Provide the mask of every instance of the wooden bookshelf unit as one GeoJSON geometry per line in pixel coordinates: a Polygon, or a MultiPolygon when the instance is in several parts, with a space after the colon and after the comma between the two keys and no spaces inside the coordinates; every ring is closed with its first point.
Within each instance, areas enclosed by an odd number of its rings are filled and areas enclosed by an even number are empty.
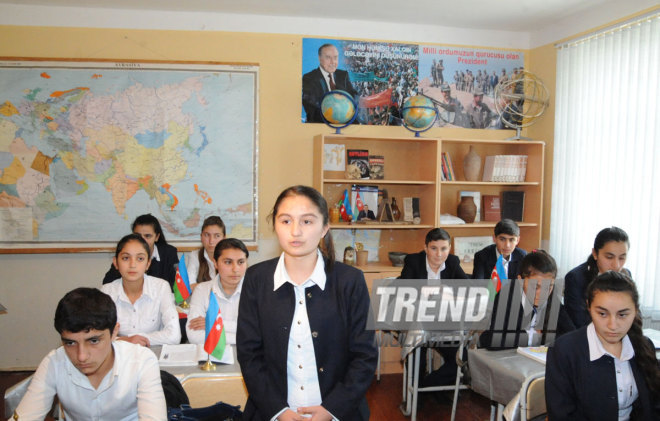
{"type": "Polygon", "coordinates": [[[379,250],[378,265],[392,267],[388,257],[389,251],[417,252],[423,248],[425,235],[429,230],[437,225],[439,205],[439,175],[438,171],[439,139],[406,137],[394,138],[377,138],[330,134],[326,135],[322,134],[314,137],[314,163],[313,186],[322,193],[330,205],[337,203],[346,188],[350,193],[352,185],[378,185],[379,189],[387,189],[389,198],[396,198],[400,209],[403,209],[403,197],[420,197],[420,224],[388,223],[372,223],[366,224],[342,222],[330,224],[332,229],[371,230],[382,230],[379,250]],[[383,179],[358,180],[347,179],[343,171],[327,171],[323,169],[324,144],[344,144],[346,149],[366,149],[371,154],[384,156],[385,174],[383,179]]]}
{"type": "MultiPolygon", "coordinates": [[[[486,195],[500,195],[503,190],[525,191],[524,203],[523,222],[517,222],[521,231],[519,247],[529,251],[540,247],[541,237],[544,161],[545,143],[541,141],[507,140],[445,139],[440,139],[440,146],[441,152],[448,152],[451,157],[456,175],[457,181],[443,181],[439,182],[440,213],[456,214],[459,191],[479,191],[482,197],[486,195]],[[482,172],[486,156],[495,155],[528,155],[525,182],[497,182],[465,181],[463,170],[463,160],[471,145],[482,160],[482,172]]],[[[452,237],[479,236],[493,235],[493,230],[496,222],[475,222],[475,223],[456,225],[442,224],[438,226],[447,230],[452,237]]]]}

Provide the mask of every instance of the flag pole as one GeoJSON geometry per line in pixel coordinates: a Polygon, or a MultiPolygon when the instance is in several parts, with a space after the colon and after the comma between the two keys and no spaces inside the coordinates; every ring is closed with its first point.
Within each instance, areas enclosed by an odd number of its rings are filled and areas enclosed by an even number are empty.
{"type": "Polygon", "coordinates": [[[210,354],[207,353],[207,362],[201,365],[200,368],[201,370],[206,371],[215,371],[216,369],[216,365],[212,362],[210,360],[210,354]]]}

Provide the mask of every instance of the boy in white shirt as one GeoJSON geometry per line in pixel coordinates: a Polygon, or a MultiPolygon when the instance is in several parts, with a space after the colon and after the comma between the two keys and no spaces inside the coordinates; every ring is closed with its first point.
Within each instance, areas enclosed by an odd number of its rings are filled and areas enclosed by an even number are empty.
{"type": "Polygon", "coordinates": [[[55,328],[61,336],[62,346],[50,352],[41,362],[30,383],[28,390],[15,411],[14,419],[44,419],[52,405],[53,399],[57,394],[66,420],[101,419],[126,420],[167,420],[165,399],[162,387],[158,362],[154,353],[148,349],[125,341],[115,341],[119,330],[115,304],[109,296],[94,288],[77,288],[64,296],[59,302],[55,315],[55,328]]]}

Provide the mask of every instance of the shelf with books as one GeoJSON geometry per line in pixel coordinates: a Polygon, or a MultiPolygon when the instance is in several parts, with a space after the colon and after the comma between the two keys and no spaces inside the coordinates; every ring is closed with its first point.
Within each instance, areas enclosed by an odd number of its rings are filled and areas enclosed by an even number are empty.
{"type": "MultiPolygon", "coordinates": [[[[376,185],[379,191],[387,190],[388,203],[395,197],[400,211],[404,210],[404,198],[419,198],[419,224],[403,223],[403,214],[397,223],[370,221],[363,223],[359,221],[332,223],[333,236],[345,238],[350,235],[356,238],[362,233],[367,236],[371,231],[379,241],[373,257],[370,253],[370,264],[392,267],[387,255],[389,251],[417,252],[423,248],[426,232],[437,225],[439,212],[438,189],[439,176],[438,167],[439,150],[438,139],[430,138],[398,137],[368,137],[339,134],[322,134],[314,137],[313,186],[321,192],[328,202],[329,206],[335,206],[342,198],[345,191],[351,192],[353,187],[360,188],[376,185]],[[349,169],[349,150],[367,151],[371,161],[378,165],[376,176],[383,178],[357,179],[352,178],[358,173],[349,169]]],[[[351,206],[355,206],[354,197],[351,197],[351,206]]],[[[377,214],[377,209],[368,208],[377,214]]],[[[364,155],[356,152],[353,156],[364,155]]]]}
{"type": "Polygon", "coordinates": [[[503,213],[515,215],[521,230],[520,247],[527,249],[539,248],[541,241],[543,178],[545,143],[540,141],[483,140],[477,139],[444,139],[440,139],[440,153],[449,155],[453,164],[455,179],[451,181],[441,181],[439,185],[440,213],[456,215],[457,206],[461,195],[471,193],[480,199],[480,216],[475,223],[457,225],[451,224],[440,224],[439,226],[449,231],[452,236],[477,236],[492,235],[494,226],[503,213]],[[471,147],[481,158],[481,167],[477,181],[467,181],[463,169],[463,161],[471,147]],[[503,167],[500,178],[511,180],[521,180],[524,176],[524,181],[484,181],[483,170],[488,156],[494,157],[489,161],[502,163],[503,167]],[[511,168],[522,165],[518,170],[503,168],[510,164],[511,168]],[[484,221],[485,212],[489,211],[488,220],[484,221]],[[489,208],[485,207],[484,199],[488,200],[489,208]]]}
{"type": "Polygon", "coordinates": [[[374,179],[358,179],[324,178],[323,181],[325,183],[348,184],[357,184],[364,185],[383,184],[385,185],[390,184],[413,185],[434,185],[437,183],[433,181],[419,180],[396,180],[374,179]]]}
{"type": "Polygon", "coordinates": [[[441,184],[452,185],[452,184],[457,185],[466,185],[489,186],[539,186],[540,182],[529,181],[521,182],[495,182],[473,181],[441,181],[441,184]]]}

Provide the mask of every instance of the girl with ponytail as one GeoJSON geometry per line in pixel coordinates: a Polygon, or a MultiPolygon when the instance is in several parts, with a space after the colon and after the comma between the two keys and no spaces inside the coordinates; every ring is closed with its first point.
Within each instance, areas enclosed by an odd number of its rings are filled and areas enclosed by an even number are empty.
{"type": "Polygon", "coordinates": [[[610,270],[623,273],[630,276],[630,272],[624,267],[630,245],[627,233],[623,229],[613,226],[601,230],[596,236],[591,254],[587,258],[586,262],[576,267],[566,274],[564,297],[566,310],[574,325],[580,327],[588,325],[591,321],[586,305],[586,292],[588,284],[600,274],[610,270]]]}
{"type": "Polygon", "coordinates": [[[553,347],[549,349],[546,370],[546,403],[550,420],[656,420],[660,419],[660,369],[653,345],[642,333],[642,320],[639,308],[638,292],[633,281],[621,272],[609,271],[597,276],[587,287],[587,304],[592,320],[589,325],[558,338],[553,347]]]}
{"type": "Polygon", "coordinates": [[[369,420],[369,412],[365,396],[374,373],[377,355],[373,331],[366,331],[369,298],[363,272],[335,261],[335,253],[330,231],[327,202],[317,190],[306,186],[294,186],[286,189],[278,196],[270,216],[282,253],[280,257],[254,265],[247,270],[240,299],[237,335],[238,358],[249,395],[244,414],[245,420],[300,420],[310,416],[314,419],[369,420]]]}
{"type": "Polygon", "coordinates": [[[202,246],[199,250],[195,250],[188,253],[186,260],[186,266],[190,283],[192,284],[204,282],[213,279],[216,275],[214,256],[214,251],[217,244],[226,237],[226,228],[222,219],[218,216],[209,216],[204,221],[202,226],[200,235],[202,246]]]}

